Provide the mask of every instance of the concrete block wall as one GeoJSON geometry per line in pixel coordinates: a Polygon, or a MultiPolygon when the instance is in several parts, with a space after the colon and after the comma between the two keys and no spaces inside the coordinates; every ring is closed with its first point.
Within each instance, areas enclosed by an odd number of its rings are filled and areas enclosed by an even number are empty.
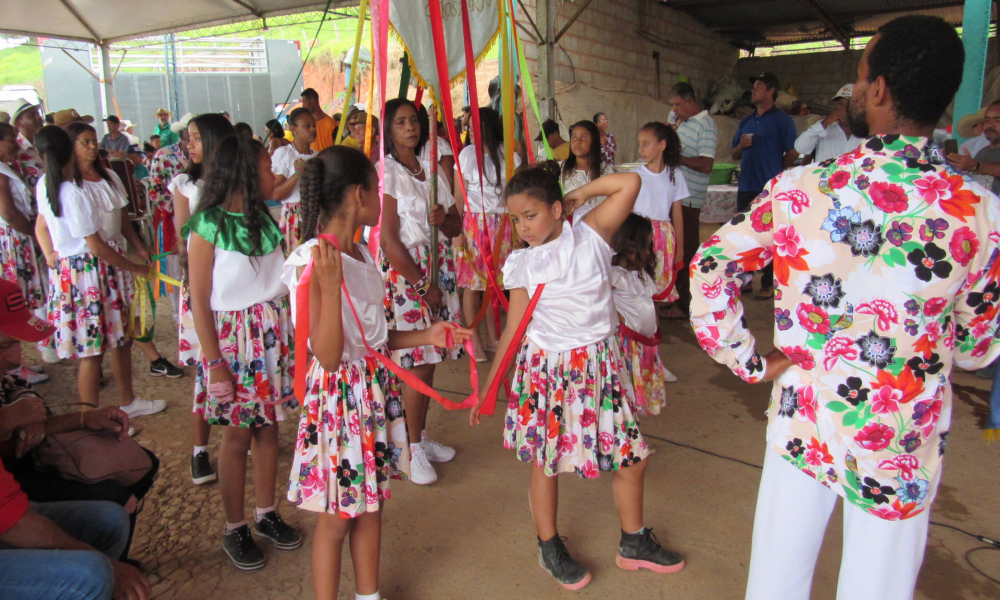
{"type": "Polygon", "coordinates": [[[853,83],[857,78],[857,65],[863,51],[859,50],[837,51],[767,57],[755,57],[739,59],[736,71],[738,84],[749,86],[748,78],[764,71],[772,72],[778,77],[780,89],[784,90],[793,85],[800,99],[812,103],[828,104],[832,96],[846,83],[853,83]]]}
{"type": "MultiPolygon", "coordinates": [[[[678,75],[687,75],[699,95],[703,96],[716,81],[733,70],[738,60],[738,49],[687,15],[646,0],[594,0],[562,38],[556,48],[556,80],[569,83],[575,82],[607,90],[623,90],[657,97],[654,52],[660,51],[660,96],[665,102],[667,93],[678,80],[678,75]],[[638,35],[636,31],[643,31],[662,43],[655,43],[638,35]]],[[[519,33],[531,71],[536,74],[536,44],[519,28],[519,33]]],[[[557,33],[576,11],[578,3],[562,2],[556,20],[557,33]]],[[[534,21],[536,0],[524,0],[529,14],[534,21]]],[[[519,22],[532,29],[523,11],[519,11],[519,22]]]]}

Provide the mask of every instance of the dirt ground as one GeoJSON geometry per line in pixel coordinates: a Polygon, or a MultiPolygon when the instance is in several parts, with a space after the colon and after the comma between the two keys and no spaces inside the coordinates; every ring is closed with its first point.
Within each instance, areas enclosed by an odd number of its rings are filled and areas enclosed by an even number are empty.
{"type": "MultiPolygon", "coordinates": [[[[686,322],[664,321],[663,362],[680,380],[669,385],[669,403],[659,416],[642,418],[642,430],[653,450],[646,478],[645,519],[664,545],[684,553],[688,566],[674,575],[626,572],[614,566],[619,530],[608,474],[593,482],[562,476],[559,528],[573,554],[593,573],[593,583],[575,595],[581,599],[619,597],[683,600],[742,599],[749,561],[752,526],[760,469],[695,450],[700,449],[757,465],[762,463],[769,385],[747,386],[700,350],[686,322]]],[[[501,446],[502,412],[477,428],[469,427],[467,411],[447,412],[434,405],[428,421],[435,438],[459,450],[454,462],[438,466],[439,481],[430,488],[394,481],[384,515],[381,592],[389,600],[442,599],[546,599],[572,596],[537,566],[536,542],[527,503],[528,468],[501,446]]],[[[159,415],[137,418],[138,440],[161,457],[161,474],[139,518],[133,555],[143,563],[159,600],[188,600],[231,597],[243,600],[312,598],[310,571],[311,537],[317,516],[294,508],[283,499],[295,440],[295,423],[282,425],[279,470],[279,508],[286,520],[302,529],[306,544],[286,554],[264,545],[267,567],[249,575],[235,570],[220,548],[224,519],[217,485],[195,486],[190,482],[192,368],[183,379],[170,381],[148,377],[148,362],[135,350],[135,388],[142,397],[167,399],[168,409],[159,415]]],[[[996,469],[1000,445],[983,442],[980,426],[987,413],[990,382],[961,371],[953,375],[955,398],[952,430],[943,480],[931,519],[996,539],[1000,536],[1000,469],[996,469]]],[[[957,532],[932,525],[916,598],[923,600],[982,600],[1000,597],[1000,588],[975,572],[964,560],[965,551],[982,544],[957,532]]],[[[835,599],[840,549],[841,522],[839,509],[831,522],[814,580],[813,600],[835,599]]],[[[47,368],[54,378],[39,389],[50,402],[74,401],[76,364],[69,361],[47,368]]],[[[467,362],[440,366],[435,386],[457,398],[468,393],[467,362]]],[[[162,353],[173,360],[177,356],[169,305],[161,299],[156,339],[162,353]]],[[[749,323],[763,341],[773,324],[772,302],[747,301],[749,323]]],[[[980,568],[1000,579],[1000,552],[986,552],[971,557],[980,568]]],[[[346,551],[340,597],[354,598],[353,575],[346,551]]],[[[114,403],[114,382],[106,361],[108,383],[102,391],[102,403],[114,403]]],[[[247,479],[247,511],[252,511],[252,476],[247,479]]],[[[30,348],[27,362],[36,363],[38,355],[30,348]]],[[[221,435],[212,433],[213,453],[221,435]]]]}

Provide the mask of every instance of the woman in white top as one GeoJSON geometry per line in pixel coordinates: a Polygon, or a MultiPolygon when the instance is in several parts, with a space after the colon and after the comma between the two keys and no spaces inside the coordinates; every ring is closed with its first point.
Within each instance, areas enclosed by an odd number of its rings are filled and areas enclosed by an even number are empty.
{"type": "Polygon", "coordinates": [[[245,518],[245,492],[247,453],[253,443],[253,459],[257,533],[285,551],[301,546],[301,536],[275,512],[279,422],[294,414],[298,405],[293,395],[294,351],[288,287],[280,280],[284,259],[281,231],[265,206],[274,191],[270,157],[261,143],[235,134],[222,140],[212,157],[212,168],[205,182],[199,206],[181,231],[188,240],[190,298],[202,355],[198,363],[194,392],[196,405],[204,406],[204,417],[210,424],[223,426],[223,439],[219,454],[219,479],[226,524],[222,547],[237,567],[249,571],[264,567],[264,556],[253,539],[245,518]]]}
{"type": "MultiPolygon", "coordinates": [[[[460,321],[461,311],[455,276],[455,263],[450,240],[461,233],[461,220],[446,178],[438,176],[438,198],[431,209],[429,163],[418,158],[415,150],[420,139],[420,126],[416,108],[410,100],[395,99],[386,102],[383,122],[386,157],[384,168],[384,196],[381,231],[381,266],[387,294],[386,313],[390,330],[407,331],[429,328],[436,320],[460,321]],[[439,275],[438,283],[431,280],[431,226],[439,229],[437,255],[439,275]]],[[[407,422],[411,443],[411,481],[420,484],[432,484],[438,476],[428,461],[445,462],[454,457],[454,450],[429,439],[424,431],[429,398],[409,386],[404,386],[404,402],[408,415],[407,422]]],[[[428,345],[393,352],[392,358],[429,385],[433,385],[435,365],[448,358],[457,359],[463,352],[458,348],[447,350],[428,345]]]]}
{"type": "Polygon", "coordinates": [[[18,156],[17,130],[9,124],[0,123],[0,258],[3,278],[18,284],[30,309],[34,311],[44,306],[45,299],[44,288],[36,259],[34,237],[34,219],[31,213],[30,191],[20,177],[10,166],[18,156]]]}
{"type": "MultiPolygon", "coordinates": [[[[681,200],[690,196],[687,184],[680,169],[681,147],[680,139],[673,128],[658,122],[650,122],[643,126],[638,135],[638,148],[640,156],[646,164],[636,171],[642,180],[642,187],[634,209],[636,213],[651,220],[654,232],[654,244],[657,260],[655,280],[657,288],[653,300],[661,303],[674,302],[679,299],[675,284],[681,261],[675,260],[677,249],[683,248],[683,221],[681,200]]],[[[673,312],[663,315],[671,318],[687,318],[674,307],[673,312]]]]}
{"type": "Polygon", "coordinates": [[[127,202],[122,184],[114,173],[106,170],[99,161],[96,131],[85,123],[74,123],[66,127],[67,137],[46,126],[37,136],[44,134],[41,146],[36,135],[36,146],[44,152],[46,163],[46,202],[39,202],[39,228],[46,227],[54,251],[47,255],[50,267],[48,320],[58,328],[52,339],[58,356],[63,359],[81,359],[78,380],[80,402],[98,406],[103,353],[110,349],[120,407],[132,417],[153,414],[165,409],[165,401],[136,398],[132,385],[131,340],[127,332],[130,309],[134,294],[133,274],[144,278],[149,272],[148,265],[133,262],[126,258],[124,243],[127,239],[140,259],[147,260],[149,255],[133,227],[120,227],[127,202]],[[71,158],[66,162],[67,144],[71,158]]]}
{"type": "MultiPolygon", "coordinates": [[[[479,313],[482,293],[486,288],[488,273],[486,267],[484,250],[480,245],[481,236],[488,236],[498,279],[500,271],[513,247],[512,229],[502,196],[506,182],[502,124],[498,113],[492,108],[484,107],[479,109],[483,151],[486,158],[482,167],[482,181],[480,182],[478,161],[473,138],[474,132],[470,129],[470,141],[458,155],[462,177],[455,173],[455,199],[461,198],[461,186],[465,187],[469,204],[467,212],[460,202],[458,208],[463,217],[463,234],[466,244],[460,248],[456,245],[458,273],[458,286],[463,289],[463,316],[468,327],[479,313]]],[[[485,317],[487,329],[486,351],[495,352],[498,334],[492,313],[485,317]]],[[[478,362],[486,362],[478,327],[474,327],[473,334],[478,362]]],[[[512,159],[516,170],[521,164],[520,156],[515,152],[512,159]]]]}
{"type": "MultiPolygon", "coordinates": [[[[604,175],[614,173],[613,165],[603,164],[601,146],[599,141],[600,133],[596,125],[592,121],[582,120],[570,126],[570,154],[567,160],[560,163],[561,172],[560,179],[564,193],[569,193],[604,175]]],[[[592,208],[604,200],[605,196],[597,196],[587,200],[585,204],[575,207],[572,216],[576,218],[581,218],[592,208]]]]}
{"type": "MultiPolygon", "coordinates": [[[[439,173],[444,175],[448,182],[448,188],[453,190],[453,174],[455,166],[455,157],[453,148],[448,140],[439,114],[432,133],[437,137],[437,158],[439,165],[439,173]]],[[[421,160],[430,162],[430,147],[431,125],[427,109],[421,105],[418,110],[418,116],[421,126],[420,142],[416,148],[417,156],[421,160]]]]}
{"type": "Polygon", "coordinates": [[[300,201],[299,180],[301,171],[306,161],[315,156],[316,152],[310,147],[316,138],[316,125],[314,117],[308,109],[300,107],[291,111],[288,118],[288,124],[294,136],[294,143],[275,150],[272,156],[272,170],[275,176],[274,200],[282,202],[279,224],[285,240],[285,250],[290,253],[298,246],[303,236],[300,230],[300,201]]]}

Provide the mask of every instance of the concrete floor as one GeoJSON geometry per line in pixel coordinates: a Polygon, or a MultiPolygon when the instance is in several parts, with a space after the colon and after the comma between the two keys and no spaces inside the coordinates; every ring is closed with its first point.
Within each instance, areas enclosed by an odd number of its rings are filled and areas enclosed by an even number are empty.
{"type": "MultiPolygon", "coordinates": [[[[614,565],[619,529],[611,494],[611,476],[588,482],[569,475],[561,478],[560,530],[573,554],[593,572],[593,582],[575,597],[710,600],[743,598],[760,470],[673,444],[685,444],[757,465],[763,461],[767,385],[749,387],[700,351],[686,322],[663,322],[662,358],[680,380],[669,386],[669,404],[659,416],[643,418],[641,427],[655,453],[651,458],[646,481],[646,521],[664,545],[684,553],[687,568],[673,575],[625,572],[614,565]]],[[[469,427],[467,411],[448,412],[434,405],[428,424],[436,439],[457,447],[457,459],[438,468],[439,482],[429,488],[394,481],[384,517],[381,592],[389,600],[545,599],[573,597],[538,567],[534,533],[527,504],[528,468],[501,445],[502,412],[477,428],[469,427]]],[[[282,516],[305,532],[304,548],[284,554],[266,545],[267,567],[253,574],[235,570],[219,548],[223,518],[217,485],[193,486],[189,480],[191,369],[183,380],[170,381],[146,377],[147,361],[136,351],[136,389],[141,396],[168,400],[168,411],[135,422],[143,429],[136,439],[161,456],[161,474],[139,518],[134,557],[144,562],[158,599],[238,598],[242,600],[312,598],[310,575],[311,532],[317,517],[280,501],[282,516]]],[[[944,477],[931,518],[997,539],[1000,535],[1000,471],[996,468],[1000,446],[982,441],[980,425],[986,414],[989,382],[965,373],[954,373],[955,404],[944,477]]],[[[954,531],[932,526],[916,599],[965,600],[999,598],[1000,588],[974,572],[964,561],[965,551],[981,544],[954,531]]],[[[837,510],[815,573],[813,600],[834,599],[839,564],[841,523],[837,510]]],[[[49,367],[54,381],[39,388],[50,401],[75,397],[75,362],[49,367]]],[[[435,387],[467,394],[467,362],[441,366],[435,387]]],[[[751,327],[765,339],[772,324],[772,303],[750,300],[747,305],[751,327]]],[[[161,302],[157,338],[164,356],[175,357],[177,346],[167,304],[161,302]]],[[[283,499],[295,435],[294,423],[283,426],[278,496],[283,499]]],[[[972,556],[981,569],[1000,579],[1000,552],[972,556]]],[[[353,575],[346,551],[340,597],[353,599],[353,575]]],[[[113,379],[102,392],[102,403],[114,403],[113,379]]],[[[248,511],[252,509],[252,480],[248,477],[248,511]]],[[[38,357],[33,348],[26,350],[30,363],[38,357]]]]}

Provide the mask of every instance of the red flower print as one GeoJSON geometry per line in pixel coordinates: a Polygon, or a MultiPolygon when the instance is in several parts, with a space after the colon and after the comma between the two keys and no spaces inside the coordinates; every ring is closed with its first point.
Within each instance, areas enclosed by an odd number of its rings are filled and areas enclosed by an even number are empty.
{"type": "Polygon", "coordinates": [[[720,333],[718,327],[714,326],[706,326],[700,325],[695,328],[695,333],[699,344],[703,350],[710,354],[714,354],[719,346],[720,333]]]}
{"type": "Polygon", "coordinates": [[[721,277],[717,277],[715,281],[711,285],[704,283],[702,285],[702,289],[708,299],[715,299],[721,294],[722,288],[722,282],[721,277]]]}
{"type": "Polygon", "coordinates": [[[810,370],[816,367],[813,355],[810,351],[799,346],[790,346],[788,347],[781,348],[782,352],[800,368],[804,370],[810,370]]]}
{"type": "Polygon", "coordinates": [[[807,447],[809,451],[815,451],[820,459],[821,463],[832,464],[833,462],[833,457],[828,450],[828,444],[819,442],[818,438],[812,437],[807,447]]]}
{"type": "Polygon", "coordinates": [[[902,516],[902,513],[891,507],[885,505],[867,509],[869,513],[884,520],[893,521],[899,520],[902,516]]]}
{"type": "Polygon", "coordinates": [[[936,316],[940,314],[947,305],[947,300],[942,297],[935,297],[925,302],[923,309],[923,314],[926,316],[936,316]]]}
{"type": "Polygon", "coordinates": [[[888,460],[884,460],[877,464],[879,469],[888,470],[899,470],[901,479],[911,481],[914,476],[914,472],[920,468],[920,461],[914,456],[910,454],[902,454],[888,460]]]}
{"type": "Polygon", "coordinates": [[[858,443],[862,448],[872,451],[879,451],[888,447],[895,435],[895,430],[881,423],[869,423],[854,437],[854,441],[858,443]]]}
{"type": "Polygon", "coordinates": [[[773,224],[773,220],[772,203],[768,200],[760,204],[753,212],[751,216],[752,226],[755,231],[761,233],[772,230],[773,224]]]}
{"type": "Polygon", "coordinates": [[[178,342],[178,347],[180,351],[189,351],[191,350],[191,346],[188,340],[182,339],[178,342]]]}
{"type": "Polygon", "coordinates": [[[774,199],[779,202],[791,202],[791,209],[794,214],[802,214],[804,208],[810,207],[810,200],[808,195],[802,190],[794,189],[796,190],[785,191],[775,194],[774,199]]]}
{"type": "Polygon", "coordinates": [[[229,322],[224,322],[219,332],[219,339],[228,339],[232,333],[232,324],[229,322]]]}
{"type": "Polygon", "coordinates": [[[403,316],[405,321],[412,324],[420,321],[422,317],[420,310],[415,309],[406,312],[403,316]]]}
{"type": "Polygon", "coordinates": [[[714,246],[720,242],[720,238],[716,235],[713,235],[702,245],[707,248],[714,246]]]}
{"type": "Polygon", "coordinates": [[[811,333],[825,334],[829,332],[831,323],[827,312],[823,309],[812,304],[800,303],[796,310],[797,317],[801,326],[811,333]]]}
{"type": "Polygon", "coordinates": [[[949,244],[949,248],[953,258],[963,266],[967,266],[979,249],[979,243],[974,232],[968,226],[964,226],[955,231],[949,244]]]}
{"type": "Polygon", "coordinates": [[[905,366],[897,377],[886,371],[880,370],[877,375],[877,380],[872,382],[872,389],[879,390],[884,387],[899,391],[902,395],[897,399],[900,404],[905,404],[913,400],[923,391],[924,387],[923,380],[915,376],[911,367],[905,366]]]}
{"type": "Polygon", "coordinates": [[[598,477],[598,471],[596,466],[592,460],[588,460],[584,465],[580,467],[581,472],[584,478],[592,479],[598,477]]]}
{"type": "Polygon", "coordinates": [[[887,386],[878,389],[874,394],[871,407],[873,413],[883,416],[898,412],[900,408],[900,401],[903,395],[902,391],[887,386]]]}
{"type": "Polygon", "coordinates": [[[971,354],[972,357],[977,357],[984,356],[988,350],[991,344],[992,338],[988,338],[980,341],[976,344],[971,354]]]}
{"type": "Polygon", "coordinates": [[[589,409],[585,409],[582,414],[580,418],[580,425],[583,427],[589,427],[593,425],[596,421],[596,414],[594,410],[589,409]]]}
{"type": "Polygon", "coordinates": [[[858,356],[858,352],[854,340],[843,336],[833,338],[827,342],[824,348],[824,358],[823,363],[824,369],[828,371],[832,369],[838,359],[842,357],[848,360],[855,360],[858,356]]]}
{"type": "Polygon", "coordinates": [[[844,187],[851,181],[851,175],[846,171],[837,171],[828,178],[828,185],[833,189],[839,189],[844,187]]]}
{"type": "Polygon", "coordinates": [[[611,433],[605,431],[598,434],[598,439],[600,443],[602,452],[607,453],[613,448],[614,438],[611,433]]]}
{"type": "Polygon", "coordinates": [[[799,255],[801,247],[804,242],[803,237],[796,232],[793,225],[789,225],[781,228],[774,234],[774,242],[777,256],[783,256],[794,257],[799,255]]]}
{"type": "Polygon", "coordinates": [[[814,387],[810,384],[798,391],[798,394],[796,417],[800,420],[815,423],[816,419],[817,401],[814,387]]]}
{"type": "Polygon", "coordinates": [[[870,301],[859,305],[856,313],[873,315],[877,317],[877,326],[883,333],[888,332],[899,323],[898,314],[892,303],[883,298],[875,298],[870,301]]]}
{"type": "Polygon", "coordinates": [[[973,206],[981,201],[981,198],[970,190],[964,188],[964,177],[959,174],[947,176],[950,186],[951,198],[941,198],[939,206],[946,213],[957,218],[963,222],[967,222],[965,217],[976,214],[973,206]]]}
{"type": "Polygon", "coordinates": [[[926,203],[932,204],[951,195],[950,192],[950,184],[946,179],[935,174],[931,174],[916,180],[913,183],[918,192],[926,203]]]}
{"type": "Polygon", "coordinates": [[[870,195],[875,205],[881,210],[888,213],[897,212],[905,212],[908,208],[908,199],[903,188],[901,186],[884,182],[875,182],[871,184],[870,195]]]}

